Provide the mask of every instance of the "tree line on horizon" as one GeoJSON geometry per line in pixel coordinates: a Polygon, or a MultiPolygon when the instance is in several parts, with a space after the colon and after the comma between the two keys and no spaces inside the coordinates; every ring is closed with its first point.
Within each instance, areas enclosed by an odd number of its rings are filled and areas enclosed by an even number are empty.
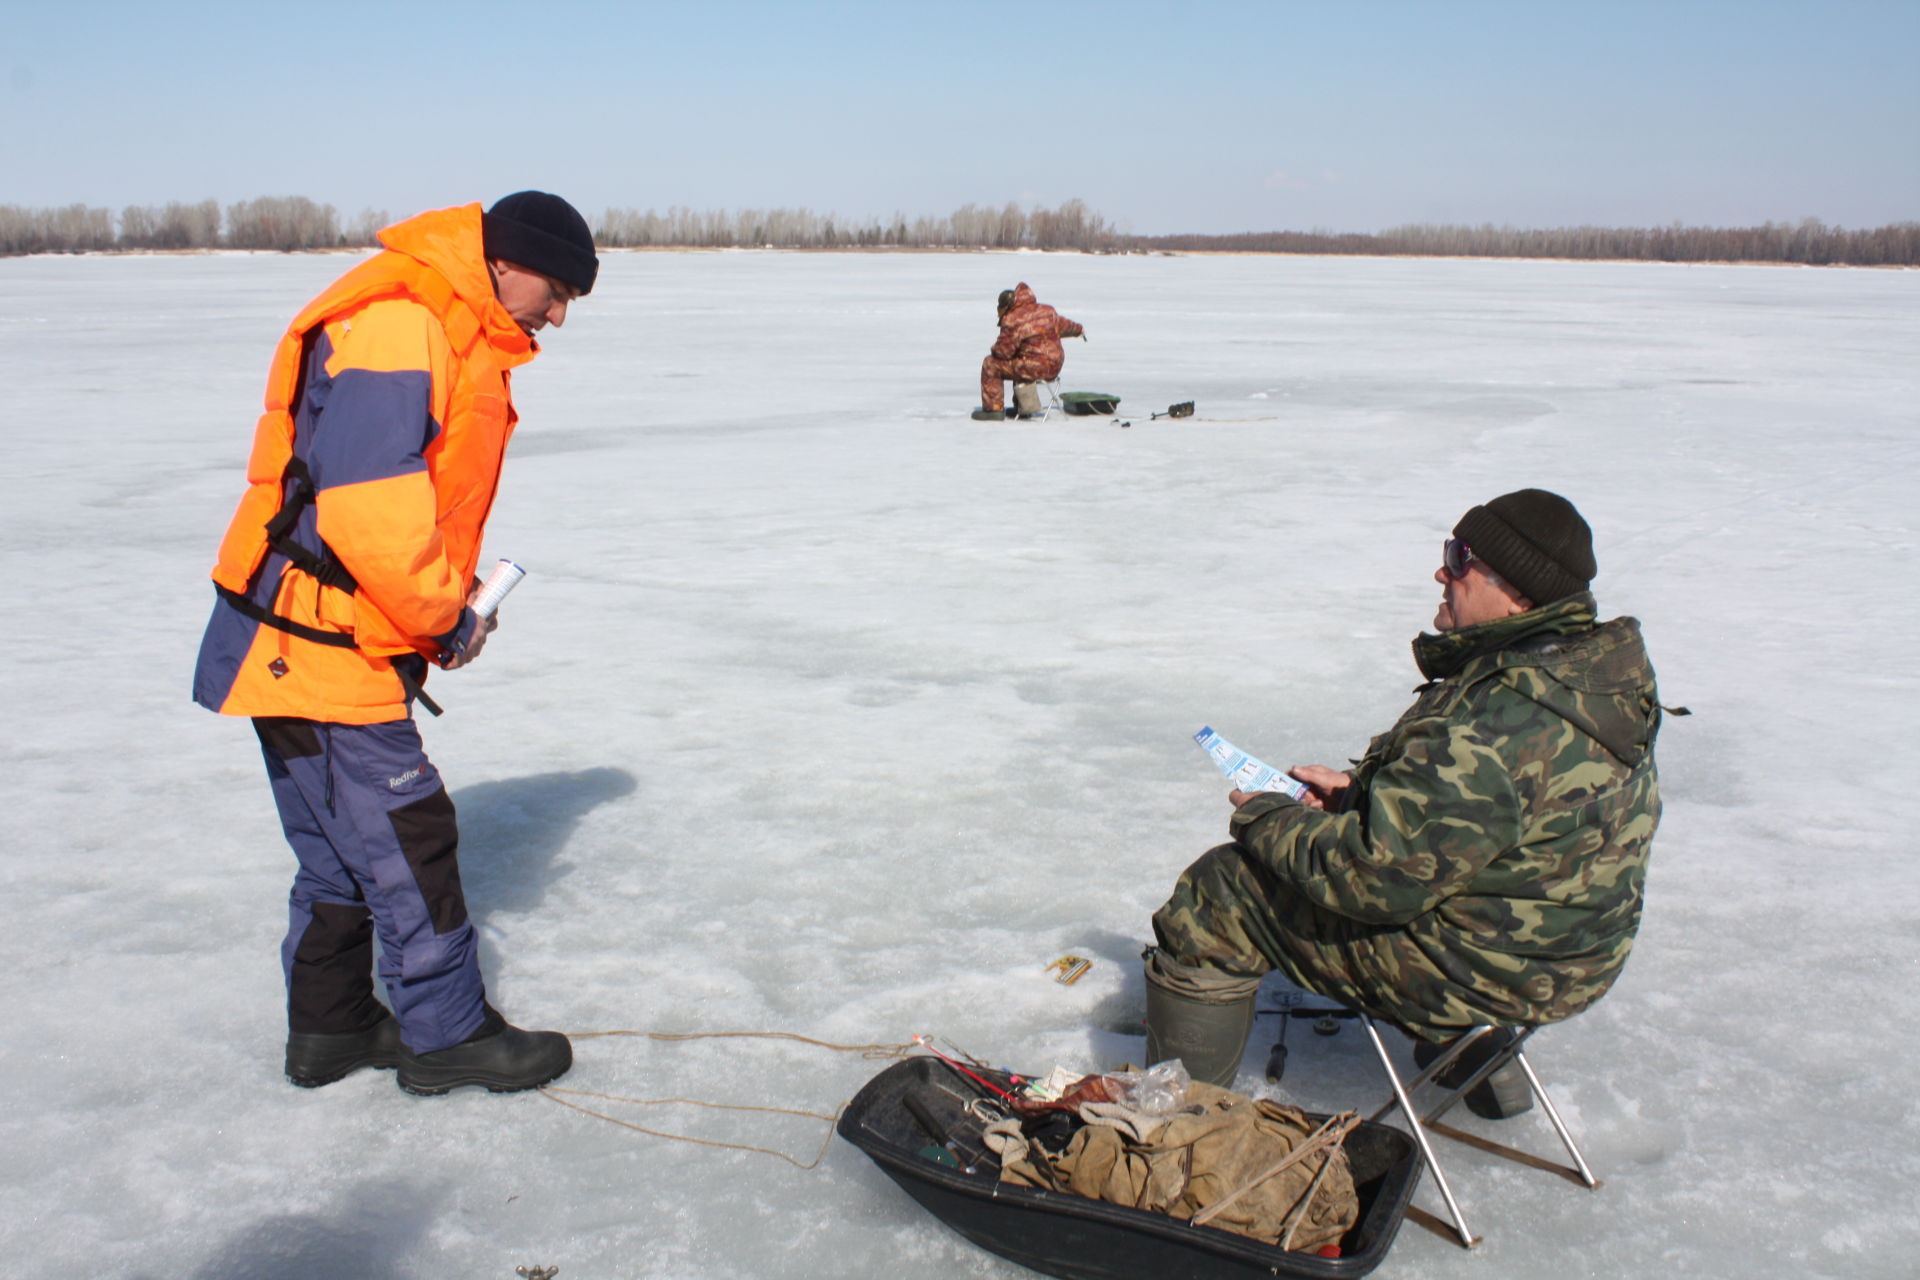
{"type": "Polygon", "coordinates": [[[1373,234],[1343,234],[1321,231],[1135,237],[1136,247],[1159,250],[1344,255],[1616,260],[1679,262],[1755,262],[1817,265],[1920,266],[1920,220],[1856,230],[1830,226],[1813,217],[1792,223],[1768,222],[1756,227],[1728,228],[1674,225],[1656,228],[1574,227],[1529,230],[1510,226],[1408,225],[1373,234]]]}
{"type": "MultiPolygon", "coordinates": [[[[1314,255],[1478,257],[1706,262],[1771,262],[1815,265],[1920,266],[1920,221],[1856,230],[1830,226],[1814,218],[1742,228],[1671,226],[1655,228],[1408,225],[1377,233],[1339,233],[1322,230],[1147,236],[1124,233],[1076,198],[1056,208],[966,204],[946,217],[846,220],[800,208],[728,211],[607,209],[592,230],[601,247],[841,249],[1032,249],[1092,252],[1233,252],[1314,255]]],[[[0,257],[42,253],[233,249],[292,251],[375,247],[377,231],[391,221],[386,211],[367,209],[345,223],[332,205],[296,197],[265,197],[221,206],[217,201],[127,206],[119,212],[77,204],[50,209],[0,204],[0,257]]]]}
{"type": "Polygon", "coordinates": [[[608,209],[594,229],[595,240],[604,247],[923,248],[1025,248],[1098,252],[1124,249],[1127,238],[1082,201],[1073,198],[1056,209],[1041,207],[1025,210],[1012,201],[998,208],[968,203],[944,218],[921,216],[910,221],[898,212],[890,219],[851,223],[801,208],[729,211],[671,208],[663,214],[652,210],[608,209]]]}
{"type": "Polygon", "coordinates": [[[268,197],[222,205],[217,201],[126,206],[116,218],[112,210],[78,204],[52,208],[0,205],[0,255],[158,250],[203,250],[221,248],[291,251],[375,246],[375,232],[392,221],[385,210],[365,210],[349,223],[343,224],[334,206],[296,197],[268,197]]]}
{"type": "MultiPolygon", "coordinates": [[[[946,248],[1029,248],[1096,251],[1119,248],[1123,237],[1077,198],[1054,209],[966,205],[946,217],[854,222],[800,208],[729,211],[607,209],[593,230],[601,247],[946,248]]],[[[48,209],[0,204],[0,255],[226,248],[288,251],[374,247],[378,230],[392,221],[386,211],[365,210],[349,224],[343,224],[334,206],[299,197],[264,197],[222,206],[216,201],[127,207],[120,212],[78,204],[48,209]]]]}

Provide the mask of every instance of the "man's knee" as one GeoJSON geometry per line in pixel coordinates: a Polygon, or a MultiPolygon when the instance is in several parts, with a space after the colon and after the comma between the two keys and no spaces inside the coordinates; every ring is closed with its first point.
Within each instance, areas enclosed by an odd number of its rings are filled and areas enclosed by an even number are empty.
{"type": "Polygon", "coordinates": [[[1186,963],[1215,962],[1229,956],[1239,957],[1244,971],[1258,971],[1270,966],[1255,964],[1248,955],[1247,924],[1251,914],[1271,911],[1246,874],[1235,845],[1223,845],[1207,852],[1182,873],[1169,899],[1153,916],[1153,927],[1159,947],[1171,957],[1186,963]]]}
{"type": "Polygon", "coordinates": [[[1259,975],[1237,974],[1206,964],[1185,961],[1158,947],[1148,949],[1144,958],[1146,978],[1149,983],[1190,998],[1210,1003],[1227,1003],[1250,997],[1256,992],[1261,980],[1259,975]]]}
{"type": "Polygon", "coordinates": [[[387,814],[394,836],[420,894],[435,934],[445,934],[465,924],[468,917],[458,866],[458,827],[454,805],[443,787],[387,814]]]}

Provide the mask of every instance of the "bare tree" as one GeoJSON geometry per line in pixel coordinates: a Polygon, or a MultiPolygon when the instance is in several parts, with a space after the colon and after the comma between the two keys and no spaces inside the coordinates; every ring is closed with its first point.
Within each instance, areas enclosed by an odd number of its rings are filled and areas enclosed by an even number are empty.
{"type": "Polygon", "coordinates": [[[220,242],[222,221],[220,206],[216,200],[209,199],[193,204],[170,202],[161,214],[154,247],[177,249],[200,249],[216,247],[220,242]]]}
{"type": "Polygon", "coordinates": [[[121,212],[118,244],[124,248],[152,248],[157,232],[159,219],[156,210],[150,206],[129,205],[121,212]]]}
{"type": "Polygon", "coordinates": [[[233,248],[263,249],[285,251],[337,247],[341,242],[336,213],[333,205],[320,205],[303,196],[265,197],[233,204],[227,207],[228,243],[233,248]]]}
{"type": "Polygon", "coordinates": [[[342,243],[350,246],[361,247],[373,247],[378,245],[377,232],[392,223],[392,219],[387,211],[364,208],[354,219],[342,236],[342,243]]]}

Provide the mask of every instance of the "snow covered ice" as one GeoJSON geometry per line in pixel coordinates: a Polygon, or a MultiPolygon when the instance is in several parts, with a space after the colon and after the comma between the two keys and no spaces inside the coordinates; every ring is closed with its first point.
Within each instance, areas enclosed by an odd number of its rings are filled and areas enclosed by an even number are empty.
{"type": "MultiPolygon", "coordinates": [[[[514,387],[522,415],[484,553],[528,568],[482,661],[431,684],[448,715],[422,727],[462,815],[464,875],[495,1003],[522,1025],[570,1030],[787,1031],[848,1045],[934,1034],[1011,1067],[1105,1067],[1141,1057],[1139,945],[1179,870],[1226,834],[1226,788],[1190,736],[1204,724],[1274,764],[1345,761],[1393,720],[1416,680],[1406,642],[1432,621],[1439,542],[1467,505],[1530,484],[1569,494],[1595,525],[1602,612],[1640,616],[1670,706],[1660,751],[1666,805],[1637,952],[1607,1000],[1537,1039],[1534,1057],[1605,1184],[1597,1194],[1455,1145],[1449,1167],[1483,1245],[1472,1254],[1410,1221],[1381,1277],[1911,1276],[1919,1248],[1920,1116],[1913,1103],[1920,789],[1915,784],[1920,273],[1544,262],[733,252],[618,254],[514,387]],[[1060,386],[1121,394],[1124,419],[970,422],[996,292],[1020,280],[1086,327],[1060,386]],[[1067,951],[1095,962],[1071,988],[1044,969],[1067,951]],[[1191,398],[1196,419],[1148,421],[1147,412],[1191,398]]],[[[349,258],[234,254],[0,260],[0,539],[6,574],[4,885],[0,1252],[25,1275],[163,1278],[511,1277],[520,1265],[585,1277],[1008,1276],[1027,1274],[950,1234],[844,1142],[810,1173],[763,1155],[662,1141],[526,1095],[411,1098],[374,1070],[314,1092],[285,1083],[279,946],[291,868],[250,731],[188,702],[216,544],[235,502],[275,336],[349,258]]],[[[831,1112],[883,1064],[794,1042],[581,1039],[568,1088],[831,1112]]],[[[643,1127],[814,1158],[822,1121],[577,1100],[643,1127]]],[[[1284,1096],[1314,1108],[1371,1105],[1382,1089],[1355,1030],[1322,1040],[1296,1025],[1284,1096]]],[[[1476,1128],[1553,1155],[1539,1116],[1476,1128]]],[[[1257,1086],[1274,1020],[1260,1020],[1240,1083],[1257,1086]]]]}

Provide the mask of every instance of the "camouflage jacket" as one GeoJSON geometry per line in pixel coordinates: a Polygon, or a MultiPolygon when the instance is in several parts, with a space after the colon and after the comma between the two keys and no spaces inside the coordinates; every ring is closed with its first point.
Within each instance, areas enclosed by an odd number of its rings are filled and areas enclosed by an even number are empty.
{"type": "Polygon", "coordinates": [[[1042,362],[1056,377],[1064,359],[1061,339],[1080,335],[1084,331],[1078,323],[1060,316],[1054,308],[1038,302],[1030,286],[1023,282],[1015,286],[1013,305],[1000,320],[999,332],[990,354],[1003,360],[1026,358],[1042,362]]]}
{"type": "Polygon", "coordinates": [[[1654,677],[1635,618],[1597,624],[1593,596],[1583,593],[1515,616],[1414,641],[1415,658],[1428,682],[1392,729],[1373,740],[1334,811],[1321,812],[1276,795],[1255,796],[1233,816],[1234,836],[1288,893],[1358,926],[1344,930],[1343,959],[1362,1003],[1412,1029],[1446,1032],[1474,1023],[1539,1024],[1571,1017],[1605,993],[1626,962],[1640,917],[1646,861],[1661,809],[1652,747],[1661,720],[1654,677]]]}

